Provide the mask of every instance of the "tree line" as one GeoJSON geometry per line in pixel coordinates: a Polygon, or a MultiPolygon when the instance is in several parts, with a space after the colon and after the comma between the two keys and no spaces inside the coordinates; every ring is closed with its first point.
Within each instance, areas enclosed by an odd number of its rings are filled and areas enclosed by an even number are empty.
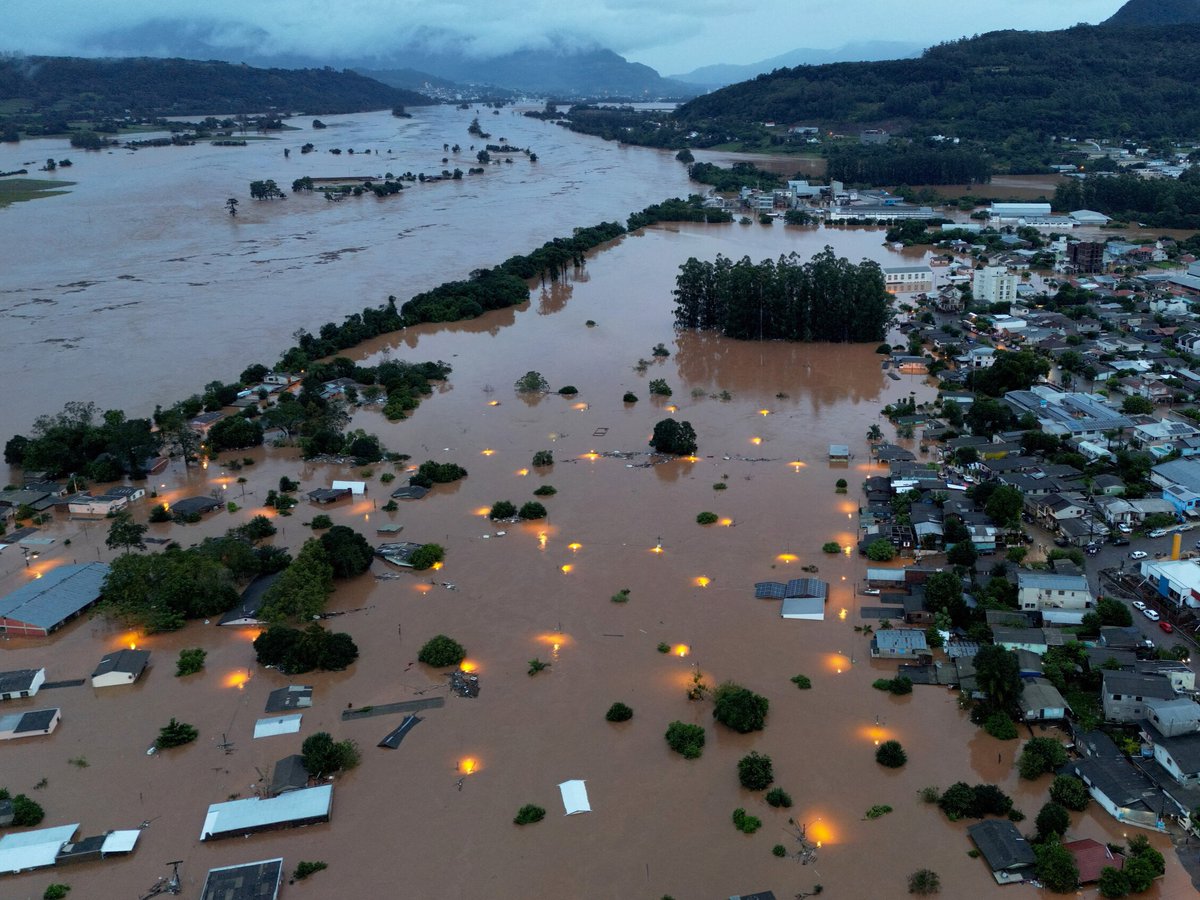
{"type": "Polygon", "coordinates": [[[682,328],[712,330],[736,339],[848,342],[877,342],[885,339],[893,314],[880,267],[868,259],[857,265],[837,255],[830,246],[805,262],[795,253],[754,264],[747,256],[736,262],[719,255],[714,263],[692,258],[682,265],[676,280],[675,323],[682,328]]]}
{"type": "Polygon", "coordinates": [[[1084,179],[1069,179],[1056,188],[1053,204],[1056,209],[1092,209],[1125,221],[1136,221],[1154,227],[1189,229],[1200,229],[1200,166],[1192,166],[1177,179],[1144,179],[1132,174],[1109,176],[1092,175],[1084,179]]]}
{"type": "Polygon", "coordinates": [[[879,147],[843,144],[835,146],[827,154],[829,178],[853,184],[888,185],[919,184],[957,184],[988,183],[992,174],[992,162],[986,154],[978,150],[924,146],[905,143],[899,146],[879,147]]]}

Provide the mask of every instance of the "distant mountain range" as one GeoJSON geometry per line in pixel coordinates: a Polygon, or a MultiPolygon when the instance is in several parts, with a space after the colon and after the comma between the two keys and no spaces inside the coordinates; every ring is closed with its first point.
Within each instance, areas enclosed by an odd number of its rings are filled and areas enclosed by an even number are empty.
{"type": "Polygon", "coordinates": [[[164,18],[147,21],[133,28],[95,33],[88,42],[96,53],[112,56],[160,56],[223,60],[261,66],[310,67],[333,66],[379,75],[390,84],[411,88],[425,82],[449,88],[447,83],[488,85],[520,92],[570,98],[614,96],[634,99],[695,96],[697,87],[662,78],[653,68],[629,61],[610,50],[599,48],[557,48],[524,50],[487,59],[469,55],[443,35],[430,34],[418,45],[402,47],[374,56],[309,56],[302,54],[265,54],[261,48],[269,45],[268,33],[235,21],[164,18]]]}
{"type": "Polygon", "coordinates": [[[718,64],[704,66],[687,73],[668,76],[674,80],[706,87],[720,87],[751,79],[777,69],[806,65],[817,65],[841,62],[872,61],[907,58],[917,56],[924,49],[924,45],[913,43],[889,41],[874,41],[847,44],[833,49],[799,48],[777,56],[754,63],[742,65],[730,64],[718,64]]]}
{"type": "Polygon", "coordinates": [[[1103,24],[1108,25],[1151,25],[1200,24],[1200,0],[1130,0],[1103,24]]]}
{"type": "Polygon", "coordinates": [[[137,58],[115,59],[88,59],[64,57],[0,57],[0,104],[19,101],[21,130],[29,131],[28,125],[40,122],[55,127],[69,119],[119,118],[126,115],[151,116],[258,113],[281,111],[326,114],[432,103],[429,98],[411,91],[397,89],[358,74],[327,69],[265,69],[214,61],[137,58]]]}

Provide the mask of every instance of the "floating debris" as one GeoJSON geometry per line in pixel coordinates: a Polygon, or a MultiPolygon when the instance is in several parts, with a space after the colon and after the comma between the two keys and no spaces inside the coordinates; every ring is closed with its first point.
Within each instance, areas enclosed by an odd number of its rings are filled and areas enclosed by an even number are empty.
{"type": "Polygon", "coordinates": [[[476,698],[479,694],[480,688],[478,675],[460,670],[457,670],[449,675],[451,691],[458,696],[468,698],[476,698]]]}

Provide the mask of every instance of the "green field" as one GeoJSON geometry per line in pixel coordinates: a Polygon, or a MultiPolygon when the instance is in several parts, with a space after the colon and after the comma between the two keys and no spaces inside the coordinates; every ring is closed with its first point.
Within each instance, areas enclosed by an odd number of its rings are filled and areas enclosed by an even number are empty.
{"type": "Polygon", "coordinates": [[[73,186],[75,182],[38,179],[19,178],[0,180],[0,209],[13,203],[20,202],[67,193],[64,189],[73,186]]]}

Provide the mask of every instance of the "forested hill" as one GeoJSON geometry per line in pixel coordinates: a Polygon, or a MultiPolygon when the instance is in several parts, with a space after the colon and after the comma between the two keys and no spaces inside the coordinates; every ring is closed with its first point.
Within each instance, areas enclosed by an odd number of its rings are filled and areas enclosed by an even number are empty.
{"type": "Polygon", "coordinates": [[[265,69],[213,61],[144,58],[92,59],[65,57],[0,57],[0,105],[22,106],[38,112],[53,112],[65,118],[261,113],[275,111],[289,111],[310,114],[335,114],[433,102],[416,92],[394,88],[352,72],[329,69],[265,69]]]}
{"type": "Polygon", "coordinates": [[[1000,31],[933,47],[917,59],[823,65],[779,70],[696,99],[682,106],[676,114],[680,124],[701,132],[765,121],[811,124],[844,129],[872,126],[930,134],[939,133],[1000,143],[1017,132],[1083,137],[1098,135],[1147,139],[1197,136],[1200,124],[1200,25],[1122,27],[1082,26],[1055,32],[1000,31]]]}
{"type": "Polygon", "coordinates": [[[1160,25],[1190,23],[1200,23],[1200,0],[1130,0],[1103,24],[1110,25],[1160,25]]]}

